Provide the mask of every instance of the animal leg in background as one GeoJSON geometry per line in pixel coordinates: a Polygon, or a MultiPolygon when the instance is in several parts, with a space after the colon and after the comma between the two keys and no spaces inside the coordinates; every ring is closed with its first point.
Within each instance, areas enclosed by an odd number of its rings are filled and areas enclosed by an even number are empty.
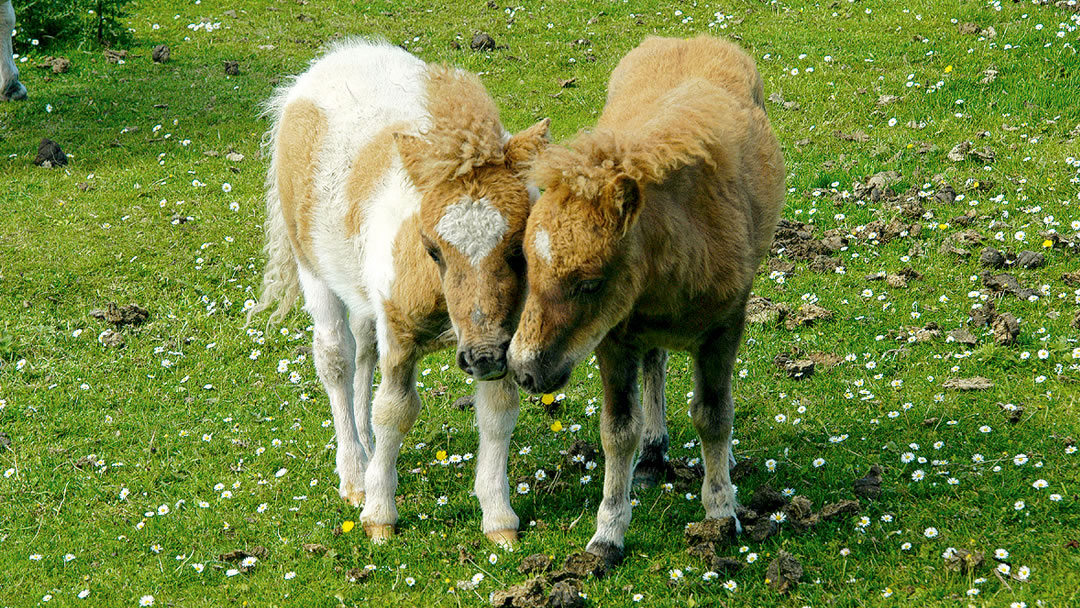
{"type": "Polygon", "coordinates": [[[0,3],[0,101],[17,100],[27,99],[27,92],[24,86],[19,81],[19,72],[13,60],[12,34],[16,23],[14,10],[10,1],[0,3]]]}
{"type": "Polygon", "coordinates": [[[375,318],[359,316],[354,310],[350,315],[349,321],[355,345],[355,371],[353,383],[353,418],[360,448],[362,466],[369,462],[374,452],[374,441],[371,416],[374,373],[378,358],[375,318]]]}
{"type": "Polygon", "coordinates": [[[666,472],[665,462],[669,444],[669,437],[665,419],[666,401],[664,392],[668,354],[664,349],[657,348],[648,351],[642,361],[642,372],[644,423],[638,461],[634,470],[633,485],[641,487],[654,487],[663,480],[666,472]]]}
{"type": "Polygon", "coordinates": [[[745,312],[743,305],[736,309],[736,318],[716,332],[701,345],[695,359],[695,392],[691,404],[691,415],[694,426],[701,439],[705,473],[702,488],[702,499],[708,519],[728,517],[735,518],[737,532],[741,532],[741,525],[736,516],[736,498],[730,477],[731,437],[734,412],[734,404],[731,392],[731,380],[737,351],[740,344],[744,326],[745,312]]]}
{"type": "Polygon", "coordinates": [[[629,496],[634,454],[641,437],[642,418],[637,379],[641,360],[638,354],[609,335],[596,350],[604,387],[604,402],[601,417],[601,436],[605,459],[603,498],[597,514],[597,530],[587,546],[588,551],[603,558],[606,564],[613,566],[621,562],[624,554],[624,537],[631,519],[629,496]]]}
{"type": "Polygon", "coordinates": [[[299,279],[305,302],[304,307],[313,319],[314,331],[313,355],[317,372],[326,390],[333,414],[337,442],[336,465],[340,479],[339,494],[355,507],[364,502],[364,475],[367,458],[360,443],[353,414],[354,338],[348,326],[346,309],[338,297],[323,282],[300,266],[299,279]]]}

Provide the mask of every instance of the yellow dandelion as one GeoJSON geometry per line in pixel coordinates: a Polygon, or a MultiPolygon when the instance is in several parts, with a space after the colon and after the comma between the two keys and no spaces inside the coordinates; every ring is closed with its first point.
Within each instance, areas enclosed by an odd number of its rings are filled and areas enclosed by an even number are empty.
{"type": "Polygon", "coordinates": [[[353,530],[355,526],[355,522],[351,520],[347,520],[342,523],[342,530],[344,533],[348,533],[353,530]]]}
{"type": "Polygon", "coordinates": [[[444,450],[439,450],[436,454],[436,459],[440,461],[445,461],[448,457],[447,452],[444,450]]]}
{"type": "Polygon", "coordinates": [[[553,394],[543,394],[541,398],[541,402],[545,405],[549,405],[553,403],[555,398],[553,394]]]}
{"type": "Polygon", "coordinates": [[[563,430],[563,426],[560,420],[557,420],[550,425],[550,429],[554,432],[559,432],[563,430]]]}
{"type": "Polygon", "coordinates": [[[1045,248],[1050,248],[1053,246],[1053,242],[1049,239],[1047,239],[1043,241],[1042,246],[1045,248]]]}
{"type": "Polygon", "coordinates": [[[946,66],[944,70],[945,73],[950,73],[953,69],[953,67],[950,63],[950,65],[946,66]]]}

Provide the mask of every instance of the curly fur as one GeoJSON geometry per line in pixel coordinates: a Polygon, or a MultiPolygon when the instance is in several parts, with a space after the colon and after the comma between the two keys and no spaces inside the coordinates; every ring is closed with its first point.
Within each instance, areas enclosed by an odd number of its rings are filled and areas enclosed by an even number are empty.
{"type": "Polygon", "coordinates": [[[465,71],[445,66],[431,66],[426,73],[426,106],[431,118],[431,127],[421,136],[430,148],[423,161],[416,169],[417,177],[430,183],[439,183],[459,178],[484,165],[503,163],[505,138],[497,107],[477,76],[465,71]]]}

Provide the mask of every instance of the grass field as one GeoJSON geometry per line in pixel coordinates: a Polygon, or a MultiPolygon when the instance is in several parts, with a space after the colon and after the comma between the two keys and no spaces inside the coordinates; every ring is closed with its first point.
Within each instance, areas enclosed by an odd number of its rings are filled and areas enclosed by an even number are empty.
{"type": "MultiPolygon", "coordinates": [[[[481,73],[512,131],[549,116],[556,141],[594,123],[605,96],[605,81],[620,57],[647,35],[689,36],[704,31],[736,40],[757,60],[789,171],[785,218],[813,225],[813,237],[847,238],[846,246],[819,259],[798,259],[794,245],[766,263],[754,291],[793,310],[814,302],[833,314],[811,324],[751,323],[736,370],[736,455],[756,463],[738,483],[744,503],[764,483],[823,504],[855,497],[852,484],[877,463],[884,469],[881,498],[861,501],[861,512],[800,532],[787,521],[763,543],[744,537],[717,552],[745,563],[741,571],[707,577],[708,565],[687,553],[683,525],[703,518],[698,486],[639,490],[623,566],[583,586],[590,606],[758,606],[892,605],[1067,606],[1080,602],[1080,277],[1080,189],[1080,16],[1076,6],[1005,2],[551,2],[506,6],[503,2],[136,1],[127,20],[133,37],[121,64],[108,61],[101,49],[29,44],[35,32],[18,32],[28,101],[0,107],[0,606],[92,604],[104,606],[487,605],[490,593],[528,578],[516,570],[523,557],[542,551],[560,561],[586,547],[602,487],[602,466],[588,471],[563,455],[577,439],[598,445],[599,372],[584,364],[551,406],[526,399],[509,461],[515,508],[523,521],[522,545],[511,554],[486,542],[471,489],[477,436],[470,413],[451,406],[471,389],[447,352],[425,359],[420,380],[424,409],[399,461],[401,533],[385,547],[369,544],[337,492],[329,408],[311,362],[309,319],[298,309],[280,326],[244,328],[244,303],[255,297],[261,274],[263,156],[259,107],[281,77],[301,71],[325,43],[347,34],[382,35],[428,61],[448,62],[481,73]],[[1005,267],[1021,287],[1005,294],[983,284],[983,247],[1043,253],[1041,268],[1005,267]],[[137,303],[150,312],[145,324],[118,329],[121,345],[104,345],[109,324],[89,314],[110,304],[137,303]],[[801,561],[806,573],[797,589],[780,596],[766,584],[766,566],[783,549],[801,561]],[[1019,319],[1016,342],[997,345],[993,330],[970,323],[972,305],[990,303],[1019,319]],[[47,169],[32,164],[41,137],[56,140],[71,158],[67,167],[47,169]],[[778,352],[818,361],[813,377],[795,380],[773,363],[778,352]],[[981,565],[950,570],[950,548],[986,554],[981,565]],[[502,48],[476,53],[468,44],[476,31],[488,31],[502,48]],[[265,548],[251,568],[223,559],[224,553],[265,548]],[[67,57],[72,69],[59,75],[37,67],[47,55],[67,57]],[[868,177],[891,170],[891,191],[863,189],[868,177]],[[945,388],[949,379],[989,379],[980,391],[945,388]],[[169,44],[171,61],[156,65],[150,49],[169,44]],[[225,74],[224,61],[239,61],[239,74],[225,74]]],[[[668,363],[672,459],[699,456],[686,405],[692,382],[684,354],[668,363]]]]}

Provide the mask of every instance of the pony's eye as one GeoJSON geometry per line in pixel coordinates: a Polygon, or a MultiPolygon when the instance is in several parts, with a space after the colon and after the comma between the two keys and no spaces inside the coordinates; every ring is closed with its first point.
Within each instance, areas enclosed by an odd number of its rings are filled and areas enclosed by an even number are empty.
{"type": "Polygon", "coordinates": [[[572,290],[572,294],[576,296],[593,294],[600,290],[604,283],[604,279],[587,279],[577,283],[572,290]]]}
{"type": "Polygon", "coordinates": [[[518,274],[524,274],[526,267],[526,260],[521,245],[516,245],[509,250],[506,258],[511,270],[518,274]]]}
{"type": "Polygon", "coordinates": [[[434,262],[440,266],[442,266],[443,262],[440,251],[437,246],[429,245],[426,249],[428,254],[434,262]]]}

